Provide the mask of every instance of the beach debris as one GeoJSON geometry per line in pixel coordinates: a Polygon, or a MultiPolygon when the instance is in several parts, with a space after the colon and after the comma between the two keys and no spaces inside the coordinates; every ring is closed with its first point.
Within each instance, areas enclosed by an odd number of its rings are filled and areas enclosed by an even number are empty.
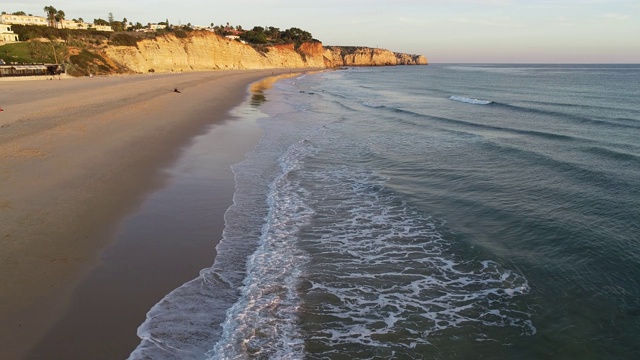
{"type": "Polygon", "coordinates": [[[181,91],[180,91],[176,88],[175,87],[174,92],[179,93],[181,93],[181,91]]]}

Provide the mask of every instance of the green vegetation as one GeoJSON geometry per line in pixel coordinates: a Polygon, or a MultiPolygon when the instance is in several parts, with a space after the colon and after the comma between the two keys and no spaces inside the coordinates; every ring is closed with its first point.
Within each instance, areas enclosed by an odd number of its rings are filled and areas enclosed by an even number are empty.
{"type": "Polygon", "coordinates": [[[280,39],[287,43],[294,43],[297,49],[302,43],[312,41],[313,39],[311,33],[305,31],[298,28],[293,27],[284,31],[280,35],[280,39]]]}
{"type": "MultiPolygon", "coordinates": [[[[278,28],[274,27],[269,27],[266,29],[257,25],[251,30],[242,32],[239,36],[243,40],[252,45],[266,45],[289,44],[294,44],[296,49],[304,42],[314,41],[311,33],[295,27],[282,31],[278,28]]],[[[227,35],[224,31],[223,35],[227,35]]]]}
{"type": "MultiPolygon", "coordinates": [[[[23,11],[18,11],[11,13],[11,15],[26,15],[28,14],[23,11]]],[[[1,12],[2,15],[7,14],[6,10],[1,12]]],[[[30,13],[29,15],[31,15],[30,13]]]]}
{"type": "Polygon", "coordinates": [[[245,32],[240,35],[241,39],[251,44],[267,44],[270,40],[268,36],[264,32],[264,28],[257,26],[250,30],[245,32]]]}
{"type": "Polygon", "coordinates": [[[122,46],[130,46],[137,47],[138,38],[128,33],[114,33],[110,36],[109,41],[110,46],[111,45],[122,46]]]}
{"type": "Polygon", "coordinates": [[[61,63],[65,62],[68,56],[69,52],[67,45],[63,42],[49,41],[32,41],[34,42],[6,44],[7,45],[0,46],[0,59],[4,60],[5,63],[24,63],[28,64],[33,63],[61,63]]]}
{"type": "Polygon", "coordinates": [[[65,40],[67,41],[80,38],[83,39],[90,38],[95,39],[106,40],[113,33],[109,32],[98,31],[93,29],[89,30],[77,29],[79,30],[64,29],[60,29],[49,27],[33,25],[12,25],[12,29],[14,33],[18,34],[21,41],[27,41],[40,38],[50,39],[51,40],[56,39],[65,40]]]}
{"type": "Polygon", "coordinates": [[[67,74],[74,76],[85,76],[91,74],[108,74],[113,73],[116,69],[111,68],[106,60],[98,54],[95,54],[83,49],[79,54],[71,56],[69,60],[71,64],[67,66],[67,74]]]}
{"type": "Polygon", "coordinates": [[[5,63],[29,63],[33,62],[29,53],[29,43],[13,43],[0,46],[0,59],[4,60],[5,63]]]}
{"type": "MultiPolygon", "coordinates": [[[[66,15],[64,11],[57,9],[52,6],[45,6],[43,10],[50,26],[25,25],[13,24],[12,29],[23,43],[7,44],[0,47],[0,58],[7,63],[29,64],[34,63],[54,63],[65,64],[68,73],[72,75],[81,75],[111,73],[127,69],[113,69],[105,59],[98,55],[99,50],[108,45],[137,47],[140,40],[153,39],[171,34],[180,39],[188,38],[194,30],[191,23],[181,26],[171,25],[168,19],[157,24],[166,25],[165,29],[143,32],[134,31],[147,27],[138,22],[134,24],[125,18],[121,21],[116,20],[113,13],[109,13],[107,20],[99,18],[93,20],[94,25],[111,26],[114,32],[98,31],[89,25],[89,29],[74,29],[61,27],[66,15]]],[[[240,25],[232,26],[228,23],[224,26],[215,26],[212,22],[210,29],[220,36],[231,35],[239,36],[240,40],[251,45],[258,52],[266,54],[272,45],[293,44],[297,50],[303,42],[316,41],[309,32],[294,27],[284,30],[272,26],[266,27],[256,26],[247,31],[240,25]]],[[[79,23],[85,22],[81,17],[72,21],[79,23]]],[[[15,15],[28,15],[22,11],[17,11],[15,15]]]]}
{"type": "Polygon", "coordinates": [[[340,55],[343,56],[353,54],[358,50],[365,49],[369,48],[368,47],[362,46],[329,46],[325,45],[324,47],[325,49],[334,50],[338,50],[340,51],[340,55]]]}
{"type": "Polygon", "coordinates": [[[193,29],[176,29],[172,31],[177,38],[186,38],[190,35],[188,34],[189,30],[193,31],[191,30],[193,29]]]}

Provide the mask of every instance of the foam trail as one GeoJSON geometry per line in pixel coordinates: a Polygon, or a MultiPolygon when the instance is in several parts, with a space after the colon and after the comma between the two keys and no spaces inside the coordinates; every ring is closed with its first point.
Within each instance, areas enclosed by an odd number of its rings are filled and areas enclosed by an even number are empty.
{"type": "Polygon", "coordinates": [[[382,108],[385,106],[374,102],[366,101],[367,102],[363,102],[363,105],[367,107],[376,108],[382,108]]]}
{"type": "MultiPolygon", "coordinates": [[[[410,355],[417,346],[426,349],[433,339],[453,333],[470,342],[480,338],[501,341],[488,335],[497,328],[517,328],[523,335],[533,335],[537,331],[531,320],[531,314],[518,306],[518,298],[531,290],[523,276],[489,260],[462,260],[439,230],[437,222],[407,205],[386,187],[387,179],[373,172],[342,167],[305,173],[309,194],[322,194],[309,202],[316,214],[313,227],[307,229],[304,244],[314,250],[314,258],[304,277],[305,317],[329,319],[306,335],[311,348],[323,348],[326,358],[348,356],[347,347],[356,346],[377,351],[377,356],[410,355]],[[477,331],[459,330],[473,328],[477,331]]],[[[368,354],[356,358],[368,358],[368,354]]]]}
{"type": "Polygon", "coordinates": [[[301,227],[307,225],[314,211],[304,202],[307,195],[296,180],[294,172],[300,168],[304,157],[314,150],[308,141],[304,140],[291,146],[280,160],[282,172],[271,185],[268,198],[269,210],[258,248],[249,258],[247,264],[247,275],[243,283],[240,298],[227,312],[226,321],[222,324],[223,332],[221,339],[207,354],[209,359],[231,359],[251,357],[265,358],[294,359],[303,358],[304,342],[298,326],[296,313],[301,301],[296,291],[301,274],[308,259],[308,255],[297,247],[296,239],[301,227]]]}
{"type": "Polygon", "coordinates": [[[487,100],[476,99],[459,96],[450,96],[449,99],[452,100],[466,103],[476,105],[487,105],[493,103],[493,101],[487,100]]]}

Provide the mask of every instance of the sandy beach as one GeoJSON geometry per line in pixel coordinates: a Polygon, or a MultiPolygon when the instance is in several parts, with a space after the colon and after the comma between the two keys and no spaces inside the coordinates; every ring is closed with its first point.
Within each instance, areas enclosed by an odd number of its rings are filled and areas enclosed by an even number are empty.
{"type": "MultiPolygon", "coordinates": [[[[228,164],[239,159],[256,138],[256,134],[238,139],[238,135],[213,135],[216,146],[208,151],[222,152],[215,164],[221,165],[220,176],[225,177],[206,206],[210,220],[209,228],[191,231],[187,244],[176,245],[169,226],[162,227],[164,219],[155,219],[150,211],[122,225],[122,220],[143,205],[152,191],[162,188],[171,174],[165,171],[194,139],[210,130],[210,126],[230,119],[229,110],[247,98],[247,85],[259,79],[290,70],[262,70],[148,75],[60,80],[0,82],[0,173],[0,359],[44,358],[87,358],[123,358],[136,344],[135,329],[144,319],[146,311],[167,292],[197,275],[198,270],[213,262],[215,241],[219,240],[223,222],[222,215],[232,200],[233,190],[228,164]],[[107,344],[98,344],[99,339],[110,339],[107,344]],[[150,273],[156,274],[152,278],[142,279],[150,273]]],[[[194,229],[193,223],[184,227],[194,229]]]]}

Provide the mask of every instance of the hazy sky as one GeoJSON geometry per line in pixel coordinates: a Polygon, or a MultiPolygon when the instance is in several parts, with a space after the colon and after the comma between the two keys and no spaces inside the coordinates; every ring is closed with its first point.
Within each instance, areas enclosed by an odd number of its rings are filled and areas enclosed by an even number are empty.
{"type": "Polygon", "coordinates": [[[173,24],[208,25],[212,23],[239,25],[249,29],[256,25],[284,28],[298,27],[310,32],[326,45],[357,45],[386,48],[395,51],[423,54],[433,63],[444,62],[618,63],[640,63],[640,0],[404,0],[392,1],[330,0],[316,1],[294,0],[109,0],[59,0],[43,2],[30,0],[16,1],[9,0],[0,2],[0,11],[12,12],[21,10],[36,15],[44,15],[43,7],[50,5],[65,12],[67,20],[82,17],[86,22],[98,18],[107,19],[110,11],[118,21],[125,17],[130,21],[143,23],[163,21],[167,19],[173,24]]]}

